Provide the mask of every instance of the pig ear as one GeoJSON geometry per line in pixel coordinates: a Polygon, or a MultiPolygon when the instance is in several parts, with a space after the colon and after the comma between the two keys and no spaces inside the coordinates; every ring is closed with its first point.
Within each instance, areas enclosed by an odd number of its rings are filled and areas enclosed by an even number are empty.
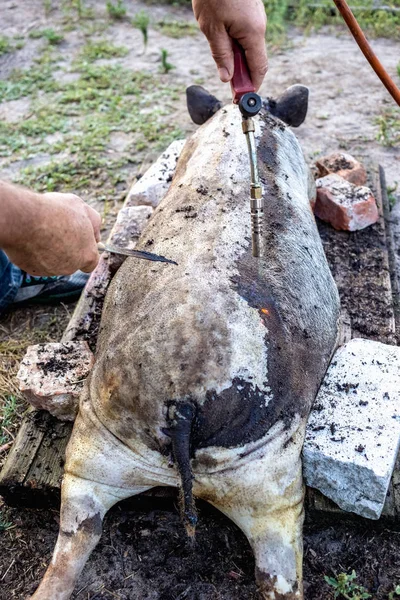
{"type": "Polygon", "coordinates": [[[297,127],[303,123],[306,117],[308,106],[309,89],[305,86],[299,84],[295,84],[287,89],[277,100],[267,99],[267,107],[270,113],[283,121],[290,126],[297,127]]]}
{"type": "Polygon", "coordinates": [[[186,89],[187,105],[190,116],[194,123],[201,125],[211,118],[222,106],[222,103],[216,97],[209,93],[206,89],[199,85],[192,85],[186,89]]]}

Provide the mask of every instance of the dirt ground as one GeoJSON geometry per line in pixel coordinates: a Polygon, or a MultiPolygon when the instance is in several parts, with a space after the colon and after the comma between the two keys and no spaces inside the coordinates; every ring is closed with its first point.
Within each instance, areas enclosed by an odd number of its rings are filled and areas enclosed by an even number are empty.
{"type": "MultiPolygon", "coordinates": [[[[186,542],[174,502],[167,499],[138,498],[111,511],[106,518],[103,537],[81,576],[74,598],[82,599],[237,600],[257,598],[253,576],[254,562],[247,541],[234,525],[210,507],[201,504],[200,523],[194,548],[186,542]]],[[[379,162],[384,166],[389,186],[400,180],[400,148],[383,146],[376,138],[379,130],[376,119],[392,106],[391,100],[347,33],[326,30],[307,36],[293,29],[286,48],[271,52],[269,74],[262,89],[262,95],[275,97],[296,82],[310,87],[310,106],[306,123],[296,132],[310,161],[319,155],[339,149],[379,162]]],[[[195,129],[186,112],[184,92],[187,85],[200,82],[226,103],[230,100],[229,87],[219,82],[204,39],[200,33],[171,38],[155,24],[163,20],[192,22],[191,12],[182,8],[147,5],[132,0],[126,3],[130,17],[142,8],[152,14],[148,47],[144,55],[141,33],[126,20],[106,23],[105,2],[90,1],[84,4],[94,9],[95,21],[105,23],[105,29],[92,35],[129,49],[124,57],[95,60],[98,65],[115,65],[152,74],[154,82],[151,102],[144,109],[144,114],[154,106],[163,105],[162,124],[171,124],[171,138],[187,136],[195,129]],[[168,59],[175,67],[169,74],[160,75],[160,48],[168,48],[168,59]]],[[[360,582],[368,589],[375,600],[384,600],[400,581],[400,533],[380,525],[363,522],[322,522],[310,517],[306,526],[305,545],[305,595],[307,600],[325,600],[334,597],[331,589],[324,583],[323,576],[356,570],[360,582]]],[[[2,508],[0,528],[0,600],[22,599],[34,591],[50,558],[58,528],[58,511],[2,508]]],[[[88,21],[68,21],[61,5],[45,17],[42,0],[2,0],[0,8],[0,33],[11,37],[22,36],[25,44],[21,49],[0,56],[0,79],[9,79],[14,69],[31,69],[35,58],[46,50],[46,40],[29,38],[30,31],[49,27],[62,29],[65,39],[60,46],[61,62],[55,73],[57,80],[69,82],[75,76],[73,64],[88,36],[88,21]]],[[[115,217],[129,186],[157,156],[160,150],[156,139],[148,138],[139,148],[135,131],[114,131],[102,156],[118,161],[120,176],[117,181],[97,171],[77,192],[104,215],[107,230],[115,217]]],[[[0,357],[0,375],[13,372],[26,344],[46,340],[58,340],[73,307],[63,307],[15,311],[0,318],[0,344],[13,342],[12,351],[0,357]]],[[[0,179],[23,179],[25,167],[42,167],[55,157],[42,150],[27,157],[15,152],[0,158],[0,179]]],[[[29,95],[0,103],[0,121],[15,123],[31,117],[32,99],[29,95]]],[[[400,42],[377,38],[372,45],[397,83],[396,67],[400,58],[400,42]]],[[[59,138],[54,132],[46,142],[55,143],[59,138]]],[[[55,158],[62,160],[65,149],[55,158]]]]}
{"type": "MultiPolygon", "coordinates": [[[[114,599],[127,600],[252,600],[258,598],[253,574],[254,559],[246,538],[236,526],[210,506],[199,502],[199,524],[194,545],[187,541],[177,511],[176,502],[168,498],[158,499],[141,497],[131,500],[128,505],[119,505],[109,513],[105,520],[102,538],[85,568],[72,598],[76,600],[114,599]]],[[[328,600],[334,598],[331,589],[323,580],[324,575],[333,576],[338,573],[356,571],[360,582],[369,590],[374,600],[386,600],[400,577],[400,532],[364,522],[355,525],[354,521],[320,522],[313,516],[309,516],[305,529],[304,583],[306,600],[328,600]]],[[[0,562],[0,600],[23,599],[35,590],[49,560],[58,531],[58,511],[9,509],[7,516],[12,520],[14,528],[3,534],[0,562]]]]}

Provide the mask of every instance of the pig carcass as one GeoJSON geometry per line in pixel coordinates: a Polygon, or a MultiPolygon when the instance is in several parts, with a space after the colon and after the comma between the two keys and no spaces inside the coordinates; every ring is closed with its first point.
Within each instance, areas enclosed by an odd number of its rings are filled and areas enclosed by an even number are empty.
{"type": "MultiPolygon", "coordinates": [[[[34,600],[68,600],[83,566],[101,536],[103,515],[117,502],[158,485],[180,487],[182,519],[190,536],[194,533],[197,518],[193,496],[207,500],[234,521],[245,533],[255,554],[256,576],[262,599],[302,599],[302,548],[303,492],[301,454],[307,417],[336,344],[339,307],[338,293],[327,264],[309,202],[314,191],[303,155],[294,134],[283,122],[264,109],[257,120],[258,153],[265,205],[262,258],[252,258],[250,239],[249,174],[248,157],[238,109],[230,105],[221,109],[186,142],[169,192],[150,221],[137,247],[175,259],[179,266],[127,259],[115,276],[106,298],[94,367],[80,401],[80,409],[68,447],[62,493],[60,532],[52,560],[34,600]]],[[[295,119],[296,106],[290,106],[290,120],[295,119]]]]}

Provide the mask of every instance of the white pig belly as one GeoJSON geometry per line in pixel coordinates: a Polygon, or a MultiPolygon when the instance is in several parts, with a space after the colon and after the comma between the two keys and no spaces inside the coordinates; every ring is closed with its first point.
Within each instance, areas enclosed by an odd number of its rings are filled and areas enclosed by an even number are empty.
{"type": "MultiPolygon", "coordinates": [[[[277,497],[289,486],[296,476],[303,439],[299,431],[299,423],[296,419],[288,429],[278,422],[264,438],[237,448],[223,448],[211,447],[197,451],[192,463],[194,478],[194,492],[196,496],[202,497],[218,504],[218,498],[225,498],[237,488],[247,488],[251,497],[253,488],[263,487],[266,500],[277,497]]],[[[66,473],[119,489],[151,488],[157,486],[166,486],[179,487],[180,479],[177,469],[170,458],[150,449],[139,440],[133,445],[127,446],[104,426],[98,418],[90,402],[84,402],[81,407],[67,451],[66,473]]]]}

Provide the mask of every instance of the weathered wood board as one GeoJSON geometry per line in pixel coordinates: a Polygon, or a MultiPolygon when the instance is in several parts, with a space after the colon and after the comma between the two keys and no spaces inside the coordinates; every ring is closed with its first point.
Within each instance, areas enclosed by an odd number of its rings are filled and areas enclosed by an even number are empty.
{"type": "MultiPolygon", "coordinates": [[[[393,249],[388,222],[384,215],[389,210],[382,168],[371,169],[371,186],[375,192],[381,217],[378,223],[372,227],[358,233],[338,232],[323,223],[319,223],[320,233],[330,265],[341,295],[344,319],[342,333],[342,341],[355,337],[364,337],[392,344],[396,344],[396,308],[398,304],[398,290],[393,275],[393,249]]],[[[24,419],[13,447],[0,475],[0,493],[8,504],[38,506],[58,503],[65,449],[73,426],[69,423],[62,423],[45,412],[32,409],[24,419]]],[[[108,284],[104,285],[104,273],[115,268],[104,256],[94,276],[96,282],[90,295],[83,296],[64,335],[62,340],[87,339],[97,330],[103,298],[108,284]]],[[[400,519],[400,456],[386,502],[384,515],[391,518],[400,519]]],[[[309,510],[342,513],[333,503],[314,490],[309,489],[306,494],[309,510]]]]}

